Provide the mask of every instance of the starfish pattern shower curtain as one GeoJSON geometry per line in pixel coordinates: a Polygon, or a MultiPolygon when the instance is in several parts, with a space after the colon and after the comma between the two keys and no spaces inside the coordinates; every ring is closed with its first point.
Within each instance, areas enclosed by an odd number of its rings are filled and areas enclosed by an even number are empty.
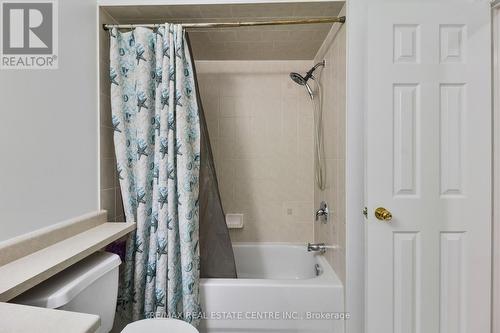
{"type": "Polygon", "coordinates": [[[135,320],[155,315],[181,318],[197,326],[200,311],[199,296],[200,257],[198,244],[199,212],[200,135],[200,121],[195,87],[194,70],[183,28],[179,25],[166,24],[154,30],[139,27],[129,32],[119,32],[116,28],[111,30],[110,65],[112,119],[117,166],[127,222],[134,221],[138,224],[135,236],[128,241],[125,262],[119,294],[119,306],[135,320]]]}

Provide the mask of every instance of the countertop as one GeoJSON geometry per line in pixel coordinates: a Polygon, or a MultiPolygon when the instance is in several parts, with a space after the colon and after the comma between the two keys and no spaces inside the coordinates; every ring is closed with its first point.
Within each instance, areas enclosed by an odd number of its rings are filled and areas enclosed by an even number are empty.
{"type": "Polygon", "coordinates": [[[1,266],[0,267],[0,301],[5,302],[15,297],[68,267],[125,235],[135,229],[135,223],[107,222],[65,239],[47,247],[1,266]]]}
{"type": "MultiPolygon", "coordinates": [[[[2,303],[8,301],[65,269],[116,240],[131,232],[135,229],[135,223],[115,222],[104,222],[97,225],[90,223],[88,229],[76,231],[74,235],[68,235],[44,247],[34,251],[0,266],[0,333],[93,333],[99,328],[100,322],[99,316],[95,315],[29,306],[9,303],[2,303]]],[[[38,236],[33,238],[33,243],[41,238],[38,236]]],[[[23,244],[29,245],[29,241],[23,240],[23,244]]],[[[41,237],[47,237],[46,233],[41,237]]]]}
{"type": "Polygon", "coordinates": [[[95,315],[43,308],[7,303],[0,303],[0,333],[80,333],[94,333],[100,327],[100,321],[99,316],[95,315]]]}

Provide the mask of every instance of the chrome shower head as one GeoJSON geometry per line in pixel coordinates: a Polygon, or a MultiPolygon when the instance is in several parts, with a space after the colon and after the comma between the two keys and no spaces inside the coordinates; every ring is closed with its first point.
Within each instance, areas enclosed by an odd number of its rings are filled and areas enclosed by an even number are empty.
{"type": "Polygon", "coordinates": [[[307,82],[307,80],[301,75],[295,72],[291,72],[290,74],[290,78],[296,83],[300,85],[305,86],[310,97],[312,99],[314,98],[314,94],[313,94],[312,90],[307,82]]]}
{"type": "Polygon", "coordinates": [[[313,94],[312,90],[307,82],[310,78],[314,79],[314,78],[313,74],[316,69],[321,66],[325,66],[325,61],[323,60],[323,61],[318,63],[307,72],[305,76],[302,76],[302,75],[295,72],[292,72],[289,74],[291,79],[297,84],[305,86],[310,97],[312,99],[314,98],[314,94],[313,94]]]}
{"type": "Polygon", "coordinates": [[[300,85],[305,85],[306,83],[306,81],[304,77],[298,73],[294,72],[291,72],[290,74],[290,78],[296,83],[300,85]]]}

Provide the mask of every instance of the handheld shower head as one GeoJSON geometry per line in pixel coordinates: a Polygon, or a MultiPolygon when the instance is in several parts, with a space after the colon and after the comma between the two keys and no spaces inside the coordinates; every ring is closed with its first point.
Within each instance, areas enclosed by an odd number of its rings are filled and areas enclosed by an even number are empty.
{"type": "Polygon", "coordinates": [[[312,99],[314,98],[314,94],[313,94],[312,90],[307,82],[307,79],[306,79],[301,75],[295,72],[291,72],[290,74],[290,78],[296,83],[300,85],[305,86],[310,97],[312,99]]]}
{"type": "Polygon", "coordinates": [[[307,83],[310,78],[314,79],[314,78],[313,74],[316,69],[321,66],[325,66],[325,61],[323,60],[324,61],[318,63],[311,68],[306,74],[307,75],[303,76],[300,74],[295,72],[291,72],[290,74],[290,78],[297,84],[305,86],[309,95],[311,99],[314,99],[314,95],[312,90],[308,83],[307,83]]]}
{"type": "Polygon", "coordinates": [[[290,72],[290,78],[296,83],[306,88],[311,100],[313,106],[315,129],[315,138],[314,142],[315,150],[315,178],[317,186],[323,191],[325,187],[325,178],[326,180],[323,142],[323,131],[322,108],[322,91],[318,76],[316,77],[313,75],[316,69],[322,66],[325,66],[325,60],[316,64],[303,76],[301,74],[294,72],[290,72]],[[315,80],[315,86],[317,93],[317,100],[314,99],[315,95],[308,83],[309,79],[315,80]]]}
{"type": "Polygon", "coordinates": [[[290,78],[296,83],[300,85],[304,85],[306,82],[305,78],[301,75],[300,74],[295,72],[291,72],[290,74],[290,78]]]}

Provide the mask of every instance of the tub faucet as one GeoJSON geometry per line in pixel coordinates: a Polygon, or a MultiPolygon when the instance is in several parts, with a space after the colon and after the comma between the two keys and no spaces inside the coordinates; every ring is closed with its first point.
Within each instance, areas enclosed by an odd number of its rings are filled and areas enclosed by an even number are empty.
{"type": "Polygon", "coordinates": [[[307,247],[307,251],[310,252],[318,252],[322,254],[323,254],[326,252],[326,248],[325,243],[308,243],[307,247]]]}

